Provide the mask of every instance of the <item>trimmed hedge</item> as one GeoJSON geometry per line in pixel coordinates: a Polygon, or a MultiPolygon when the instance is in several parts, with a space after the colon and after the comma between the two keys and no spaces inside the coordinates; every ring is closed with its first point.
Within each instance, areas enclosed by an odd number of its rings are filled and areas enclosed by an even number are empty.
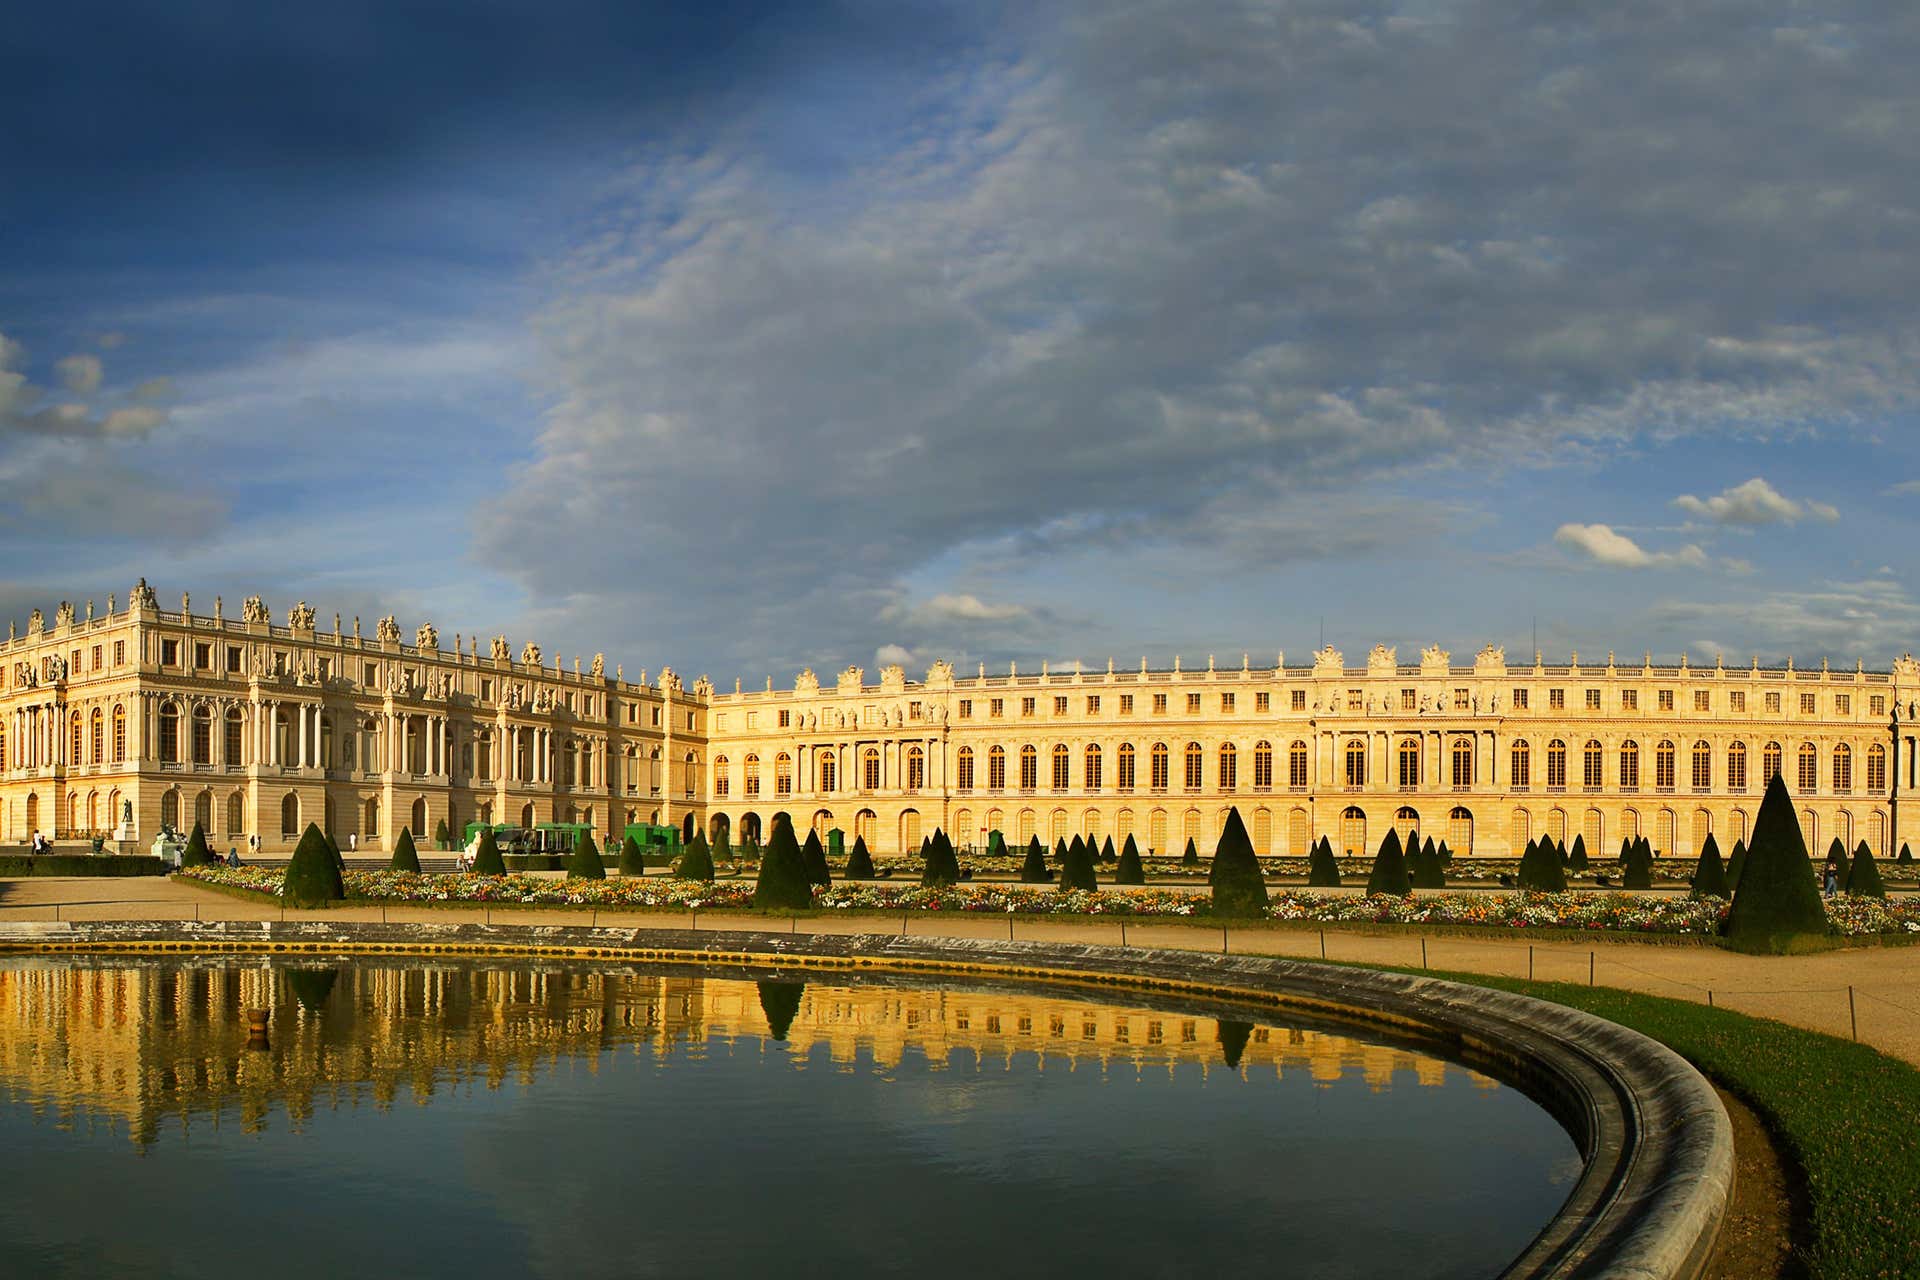
{"type": "Polygon", "coordinates": [[[208,847],[205,832],[201,823],[196,820],[181,855],[181,868],[211,864],[216,860],[208,847]]]}
{"type": "Polygon", "coordinates": [[[538,854],[502,855],[506,872],[547,871],[566,871],[567,859],[560,855],[538,854]]]}
{"type": "Polygon", "coordinates": [[[1749,949],[1780,950],[1796,935],[1824,935],[1827,930],[1827,917],[1793,802],[1782,777],[1776,773],[1770,782],[1755,822],[1740,880],[1723,926],[1723,935],[1734,945],[1749,949]]]}
{"type": "Polygon", "coordinates": [[[1384,895],[1402,897],[1408,896],[1412,891],[1411,881],[1398,833],[1390,827],[1382,841],[1371,869],[1366,891],[1368,896],[1384,895]]]}
{"type": "Polygon", "coordinates": [[[776,819],[768,842],[764,849],[752,901],[755,907],[765,909],[805,909],[812,905],[811,888],[799,845],[794,836],[790,821],[776,819]]]}
{"type": "Polygon", "coordinates": [[[805,983],[788,981],[764,980],[757,983],[760,1004],[767,1020],[771,1039],[786,1043],[791,1025],[798,1012],[804,992],[805,983]]]}
{"type": "Polygon", "coordinates": [[[810,885],[828,886],[831,882],[831,875],[827,862],[824,847],[816,830],[811,829],[802,850],[802,862],[810,885]]]}
{"type": "Polygon", "coordinates": [[[866,880],[875,878],[875,869],[863,836],[857,835],[849,856],[845,874],[845,878],[866,880]]]}
{"type": "Polygon", "coordinates": [[[410,829],[403,827],[399,836],[395,843],[395,847],[390,863],[390,870],[409,872],[417,874],[421,872],[421,866],[417,854],[417,850],[410,829]]]}
{"type": "Polygon", "coordinates": [[[344,887],[340,872],[334,861],[334,857],[317,825],[309,823],[297,845],[285,875],[282,891],[283,900],[292,905],[310,907],[344,899],[344,887]]]}
{"type": "MultiPolygon", "coordinates": [[[[1147,880],[1134,838],[1130,833],[1118,858],[1118,863],[1113,882],[1118,885],[1144,885],[1147,880]]],[[[1110,836],[1106,846],[1111,847],[1110,836]]]]}
{"type": "Polygon", "coordinates": [[[605,880],[606,874],[597,843],[589,830],[584,833],[581,841],[577,843],[567,863],[567,879],[605,880]]]}
{"type": "Polygon", "coordinates": [[[165,875],[169,869],[160,859],[151,855],[54,855],[0,855],[0,878],[66,877],[83,878],[111,878],[165,875]]]}
{"type": "Polygon", "coordinates": [[[1045,849],[1035,834],[1029,841],[1020,872],[1020,879],[1022,884],[1046,884],[1052,882],[1054,874],[1048,867],[1045,849]]]}
{"type": "Polygon", "coordinates": [[[1567,891],[1566,865],[1561,859],[1557,846],[1543,841],[1539,843],[1530,843],[1522,858],[1516,879],[1519,888],[1526,891],[1558,893],[1567,891]]]}
{"type": "Polygon", "coordinates": [[[952,886],[960,881],[960,870],[956,855],[950,840],[942,829],[937,827],[927,845],[921,882],[923,887],[952,886]]]}
{"type": "Polygon", "coordinates": [[[1630,843],[1625,856],[1625,867],[1622,880],[1623,887],[1630,890],[1641,890],[1650,889],[1653,857],[1650,845],[1642,839],[1630,843]]]}
{"type": "Polygon", "coordinates": [[[1582,834],[1576,834],[1576,838],[1569,851],[1567,865],[1569,869],[1577,873],[1587,871],[1589,867],[1590,856],[1586,848],[1582,834]]]}
{"type": "Polygon", "coordinates": [[[682,879],[712,881],[715,876],[715,865],[711,850],[702,831],[696,829],[692,840],[688,842],[672,870],[682,879]]]}
{"type": "Polygon", "coordinates": [[[1236,805],[1230,808],[1209,872],[1213,915],[1224,917],[1263,917],[1270,903],[1263,873],[1236,805]]]}
{"type": "Polygon", "coordinates": [[[1691,892],[1696,897],[1712,896],[1730,899],[1731,893],[1717,843],[1712,833],[1708,833],[1703,843],[1702,850],[1691,884],[1691,892]]]}
{"type": "Polygon", "coordinates": [[[1340,871],[1327,837],[1323,835],[1310,851],[1308,882],[1309,887],[1339,887],[1341,883],[1340,871]]]}
{"type": "Polygon", "coordinates": [[[482,827],[472,870],[474,874],[485,875],[505,875],[506,869],[492,826],[482,827]]]}
{"type": "Polygon", "coordinates": [[[618,868],[622,876],[645,876],[645,860],[643,852],[637,840],[629,833],[624,835],[620,848],[618,860],[618,868]]]}
{"type": "Polygon", "coordinates": [[[1097,876],[1092,855],[1083,841],[1076,837],[1073,843],[1068,846],[1059,874],[1059,885],[1062,890],[1095,890],[1098,886],[1097,876]]]}
{"type": "Polygon", "coordinates": [[[446,819],[443,815],[437,822],[434,833],[434,837],[437,847],[444,852],[452,847],[452,834],[446,819]]]}
{"type": "Polygon", "coordinates": [[[1852,863],[1845,878],[1844,891],[1851,895],[1886,898],[1886,891],[1870,849],[1864,839],[1857,846],[1852,863]]]}
{"type": "Polygon", "coordinates": [[[1197,867],[1200,860],[1193,837],[1189,836],[1186,842],[1182,855],[1181,861],[1183,866],[1188,868],[1197,867]]]}

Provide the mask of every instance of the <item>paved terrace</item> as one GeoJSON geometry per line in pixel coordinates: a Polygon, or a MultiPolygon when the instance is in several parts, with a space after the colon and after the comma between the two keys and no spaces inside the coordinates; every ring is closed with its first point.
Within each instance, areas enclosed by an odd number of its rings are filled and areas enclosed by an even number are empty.
{"type": "Polygon", "coordinates": [[[98,879],[35,878],[0,881],[0,931],[29,922],[116,920],[269,920],[576,925],[601,919],[630,928],[764,930],[808,934],[847,934],[901,931],[917,936],[1017,940],[1214,951],[1409,967],[1607,986],[1721,1006],[1860,1041],[1920,1066],[1920,946],[1873,946],[1792,957],[1754,957],[1690,943],[1653,943],[1596,936],[1575,941],[1466,937],[1407,926],[1306,928],[1253,925],[1219,926],[1110,918],[1052,919],[918,913],[903,918],[869,913],[791,918],[712,913],[506,906],[356,906],[308,912],[246,901],[182,882],[156,878],[98,879]]]}

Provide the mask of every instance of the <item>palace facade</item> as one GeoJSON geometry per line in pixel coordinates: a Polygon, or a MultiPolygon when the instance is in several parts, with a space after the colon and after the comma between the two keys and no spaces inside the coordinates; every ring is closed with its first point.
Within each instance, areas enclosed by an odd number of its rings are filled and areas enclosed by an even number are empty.
{"type": "Polygon", "coordinates": [[[257,597],[239,615],[162,611],[143,580],[122,605],[34,614],[0,661],[0,841],[23,842],[33,830],[145,843],[160,826],[202,822],[219,847],[257,836],[266,850],[288,849],[309,820],[362,848],[387,849],[403,826],[429,841],[440,823],[585,821],[605,831],[642,821],[762,838],[774,814],[865,840],[877,854],[911,850],[937,826],[977,848],[997,829],[1013,844],[1085,834],[1174,853],[1190,838],[1207,851],[1231,806],[1239,808],[1261,855],[1302,856],[1323,833],[1345,854],[1369,855],[1389,827],[1446,840],[1457,854],[1510,855],[1541,834],[1610,854],[1624,837],[1645,835],[1661,854],[1691,855],[1710,831],[1727,848],[1747,835],[1768,777],[1783,772],[1816,855],[1832,839],[1896,851],[1894,792],[1914,787],[1920,663],[1906,655],[1886,670],[1637,663],[1511,663],[1492,645],[1461,666],[1436,647],[1407,664],[1382,645],[1353,667],[1332,647],[1299,664],[1150,668],[960,674],[938,661],[917,681],[890,664],[874,684],[850,667],[829,687],[805,670],[790,688],[716,693],[705,677],[686,687],[669,668],[650,680],[543,657],[538,645],[456,636],[450,651],[427,623],[405,644],[395,619],[323,630],[303,602],[277,624],[257,597]]]}

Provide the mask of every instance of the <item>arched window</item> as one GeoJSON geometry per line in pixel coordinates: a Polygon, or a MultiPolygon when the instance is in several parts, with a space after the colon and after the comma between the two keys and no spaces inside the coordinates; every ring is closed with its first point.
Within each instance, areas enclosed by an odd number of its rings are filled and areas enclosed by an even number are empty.
{"type": "MultiPolygon", "coordinates": [[[[594,751],[591,741],[580,744],[580,765],[579,782],[582,787],[593,787],[595,781],[593,765],[594,751]]],[[[694,774],[690,772],[688,776],[688,786],[690,790],[694,784],[694,774]]]]}
{"type": "Polygon", "coordinates": [[[1124,743],[1117,750],[1117,789],[1124,792],[1131,792],[1136,786],[1135,768],[1136,764],[1136,752],[1132,743],[1124,743]]]}
{"type": "Polygon", "coordinates": [[[1413,838],[1419,824],[1419,813],[1413,808],[1404,806],[1395,810],[1392,825],[1397,837],[1401,840],[1403,848],[1407,848],[1409,839],[1413,838]]]}
{"type": "Polygon", "coordinates": [[[210,790],[203,790],[196,796],[194,804],[194,818],[205,834],[210,836],[214,833],[213,810],[213,797],[210,790]]]}
{"type": "Polygon", "coordinates": [[[1695,743],[1692,749],[1692,789],[1696,792],[1705,792],[1711,790],[1711,771],[1712,749],[1708,742],[1701,740],[1695,743]]]}
{"type": "Polygon", "coordinates": [[[1344,810],[1341,816],[1340,838],[1342,854],[1347,857],[1361,857],[1367,853],[1366,834],[1366,820],[1364,812],[1357,807],[1350,807],[1344,810]]]}
{"type": "Polygon", "coordinates": [[[908,748],[906,754],[906,789],[916,793],[925,787],[925,754],[922,748],[916,745],[908,748]]]}
{"type": "Polygon", "coordinates": [[[760,759],[757,753],[750,753],[743,758],[742,788],[744,797],[755,798],[760,795],[760,759]]]}
{"type": "Polygon", "coordinates": [[[418,798],[413,804],[408,828],[416,840],[424,839],[428,835],[429,813],[427,802],[424,798],[418,798]]]}
{"type": "Polygon", "coordinates": [[[1810,741],[1802,744],[1798,754],[1798,789],[1801,794],[1813,794],[1818,789],[1818,750],[1810,741]]]}
{"type": "Polygon", "coordinates": [[[158,711],[158,758],[163,763],[180,763],[180,714],[178,706],[171,702],[164,702],[158,711]]]}
{"type": "Polygon", "coordinates": [[[1768,742],[1763,748],[1763,763],[1761,783],[1763,789],[1776,777],[1781,775],[1783,767],[1784,750],[1779,742],[1768,742]]]}
{"type": "Polygon", "coordinates": [[[1676,839],[1677,818],[1672,809],[1662,809],[1657,818],[1656,841],[1656,851],[1661,856],[1672,856],[1677,852],[1676,839]]]}
{"type": "Polygon", "coordinates": [[[1839,794],[1847,794],[1853,790],[1853,763],[1851,746],[1846,743],[1835,744],[1832,757],[1832,776],[1833,790],[1839,794]]]}
{"type": "Polygon", "coordinates": [[[1662,792],[1670,792],[1676,788],[1676,746],[1671,740],[1663,740],[1657,744],[1655,760],[1656,770],[1656,787],[1662,792]]]}
{"type": "Polygon", "coordinates": [[[974,755],[971,748],[962,746],[958,751],[956,757],[956,786],[959,791],[972,791],[974,784],[974,755]]]}
{"type": "Polygon", "coordinates": [[[1257,807],[1254,812],[1254,818],[1252,838],[1256,855],[1267,856],[1271,853],[1272,831],[1272,815],[1270,810],[1264,807],[1257,807]]]}
{"type": "Polygon", "coordinates": [[[1295,740],[1289,746],[1289,788],[1296,790],[1305,790],[1308,786],[1309,770],[1308,747],[1304,740],[1295,740]]]}
{"type": "Polygon", "coordinates": [[[1565,742],[1555,738],[1548,743],[1546,751],[1547,770],[1546,785],[1551,790],[1564,790],[1567,784],[1567,750],[1565,742]]]}
{"type": "MultiPolygon", "coordinates": [[[[75,709],[69,714],[70,737],[68,764],[77,767],[85,763],[84,746],[84,720],[79,710],[75,709]]],[[[81,824],[74,820],[78,814],[69,813],[70,827],[77,829],[81,824]]]]}
{"type": "Polygon", "coordinates": [[[869,792],[877,790],[881,782],[881,769],[880,754],[876,748],[870,747],[863,749],[861,756],[861,790],[869,792]]]}
{"type": "Polygon", "coordinates": [[[245,816],[244,793],[236,791],[229,796],[226,808],[226,833],[230,836],[242,835],[245,831],[245,816]]]}
{"type": "Polygon", "coordinates": [[[102,710],[96,707],[89,714],[90,762],[95,765],[101,765],[105,758],[105,718],[102,710]]]}
{"type": "Polygon", "coordinates": [[[1064,743],[1056,743],[1051,750],[1051,789],[1055,791],[1066,791],[1070,785],[1070,751],[1064,743]]]}
{"type": "Polygon", "coordinates": [[[281,806],[281,833],[283,837],[297,836],[300,832],[299,821],[300,806],[297,795],[289,792],[283,799],[281,806]]]}
{"type": "Polygon", "coordinates": [[[1474,824],[1471,812],[1463,807],[1455,807],[1449,812],[1447,841],[1450,851],[1464,857],[1473,856],[1474,824]]]}
{"type": "Polygon", "coordinates": [[[1398,768],[1398,785],[1402,791],[1418,790],[1421,780],[1420,764],[1421,748],[1421,739],[1417,737],[1405,737],[1399,742],[1397,754],[1398,768]]]}
{"type": "Polygon", "coordinates": [[[7,767],[6,762],[6,732],[4,726],[0,726],[0,771],[4,771],[7,767]]]}
{"type": "Polygon", "coordinates": [[[1598,808],[1590,808],[1585,815],[1584,834],[1588,851],[1597,853],[1603,852],[1605,847],[1605,831],[1604,816],[1598,808]]]}
{"type": "MultiPolygon", "coordinates": [[[[1517,740],[1510,747],[1510,788],[1517,791],[1530,789],[1530,745],[1524,740],[1517,740]]],[[[1519,842],[1523,847],[1526,838],[1519,842]]]]}
{"type": "Polygon", "coordinates": [[[1017,842],[1023,846],[1030,842],[1036,832],[1036,815],[1032,809],[1022,809],[1017,815],[1015,831],[1017,842]]]}
{"type": "Polygon", "coordinates": [[[1521,851],[1532,838],[1531,827],[1531,816],[1528,810],[1517,808],[1510,815],[1510,830],[1509,835],[1510,851],[1521,851]]]}
{"type": "Polygon", "coordinates": [[[1746,790],[1748,785],[1747,764],[1747,748],[1745,742],[1737,741],[1728,746],[1726,773],[1726,784],[1729,791],[1742,792],[1746,790]]]}
{"type": "Polygon", "coordinates": [[[1621,744],[1618,755],[1619,773],[1619,785],[1623,791],[1637,791],[1639,787],[1639,749],[1636,741],[1628,740],[1621,744]]]}
{"type": "Polygon", "coordinates": [[[570,740],[565,743],[562,751],[561,770],[561,784],[570,787],[575,785],[578,777],[578,744],[570,740]]]}
{"type": "MultiPolygon", "coordinates": [[[[683,799],[692,799],[700,788],[699,777],[700,762],[695,752],[688,751],[683,758],[683,799]]],[[[690,830],[685,837],[688,841],[693,837],[690,830]]],[[[687,818],[693,818],[690,813],[687,818]]]]}
{"type": "MultiPolygon", "coordinates": [[[[229,708],[223,720],[223,762],[227,768],[234,769],[242,767],[247,763],[244,757],[244,725],[242,711],[237,708],[229,708]]],[[[346,762],[350,768],[351,762],[349,758],[346,762]]]]}
{"type": "Polygon", "coordinates": [[[192,714],[192,763],[203,765],[211,764],[212,748],[212,712],[208,706],[201,704],[194,707],[192,714]]]}
{"type": "Polygon", "coordinates": [[[1255,744],[1253,756],[1254,780],[1253,784],[1256,791],[1265,792],[1271,790],[1273,785],[1273,749],[1270,742],[1263,740],[1255,744]]]}
{"type": "Polygon", "coordinates": [[[1101,815],[1098,810],[1089,808],[1083,812],[1081,820],[1082,828],[1090,844],[1095,842],[1101,833],[1101,815]]]}
{"type": "Polygon", "coordinates": [[[1290,811],[1288,819],[1288,836],[1290,856],[1305,857],[1310,855],[1312,843],[1311,820],[1306,808],[1297,806],[1290,811]]]}
{"type": "Polygon", "coordinates": [[[113,758],[114,763],[123,763],[126,759],[126,713],[124,705],[116,704],[112,710],[113,758]]]}
{"type": "Polygon", "coordinates": [[[730,787],[729,758],[723,755],[718,755],[714,758],[712,776],[713,794],[718,798],[728,797],[730,787]]]}
{"type": "Polygon", "coordinates": [[[1583,746],[1583,787],[1588,790],[1599,790],[1603,785],[1603,745],[1597,740],[1590,739],[1583,746]]]}
{"type": "MultiPolygon", "coordinates": [[[[161,824],[166,828],[178,830],[179,824],[179,793],[177,789],[170,789],[163,794],[161,804],[161,824]]],[[[29,796],[29,826],[33,824],[31,808],[34,797],[29,796]]]]}
{"type": "Polygon", "coordinates": [[[1219,789],[1223,792],[1234,792],[1237,788],[1237,749],[1234,743],[1225,743],[1218,750],[1218,765],[1219,789]]]}
{"type": "Polygon", "coordinates": [[[1344,756],[1345,768],[1344,772],[1345,784],[1349,789],[1358,789],[1366,786],[1367,774],[1366,744],[1363,739],[1353,738],[1346,741],[1344,756]]]}
{"type": "Polygon", "coordinates": [[[1006,754],[1004,748],[997,745],[990,749],[988,759],[988,788],[996,791],[1004,789],[1006,784],[1006,754]]]}
{"type": "Polygon", "coordinates": [[[1886,752],[1884,744],[1874,743],[1869,747],[1867,755],[1867,791],[1875,795],[1887,789],[1886,752]]]}
{"type": "Polygon", "coordinates": [[[1167,844],[1167,814],[1165,810],[1156,808],[1151,812],[1149,822],[1149,851],[1165,851],[1167,844]]]}
{"type": "Polygon", "coordinates": [[[1090,743],[1085,748],[1083,754],[1083,776],[1084,790],[1091,792],[1098,792],[1102,786],[1102,752],[1099,745],[1090,743]]]}
{"type": "Polygon", "coordinates": [[[1157,742],[1152,745],[1150,753],[1150,786],[1153,791],[1164,791],[1168,788],[1169,768],[1169,750],[1165,743],[1157,742]]]}
{"type": "Polygon", "coordinates": [[[1453,787],[1457,790],[1471,788],[1474,783],[1474,746],[1472,740],[1464,737],[1454,739],[1451,747],[1453,787]]]}
{"type": "Polygon", "coordinates": [[[1185,790],[1191,792],[1200,790],[1203,785],[1203,750],[1198,742],[1189,742],[1186,746],[1184,754],[1185,760],[1185,790]]]}
{"type": "Polygon", "coordinates": [[[775,795],[783,797],[792,795],[793,787],[793,764],[791,754],[782,751],[775,758],[775,795]]]}
{"type": "Polygon", "coordinates": [[[1020,787],[1024,790],[1031,791],[1037,789],[1037,749],[1031,744],[1026,744],[1021,747],[1020,758],[1020,787]]]}

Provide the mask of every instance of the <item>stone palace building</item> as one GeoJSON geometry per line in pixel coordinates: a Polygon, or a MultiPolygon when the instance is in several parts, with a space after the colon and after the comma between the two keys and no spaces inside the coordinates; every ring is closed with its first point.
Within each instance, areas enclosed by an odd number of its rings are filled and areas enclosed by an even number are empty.
{"type": "Polygon", "coordinates": [[[850,667],[829,687],[804,670],[790,688],[716,693],[705,677],[687,687],[667,668],[652,681],[543,658],[538,646],[455,637],[450,651],[427,623],[405,644],[395,619],[322,629],[304,602],[276,624],[256,597],[239,616],[161,610],[143,580],[122,606],[34,615],[0,663],[0,840],[19,844],[33,831],[143,841],[161,825],[203,823],[219,847],[256,835],[265,850],[285,850],[310,820],[363,849],[387,849],[403,825],[427,840],[438,823],[583,821],[606,833],[639,821],[762,837],[775,812],[891,854],[943,826],[964,848],[998,828],[1012,844],[1084,834],[1175,852],[1190,838],[1208,850],[1230,806],[1238,806],[1261,854],[1301,856],[1324,833],[1342,853],[1369,854],[1389,827],[1445,839],[1458,854],[1510,855],[1542,833],[1610,855],[1625,836],[1645,835],[1660,853],[1691,855],[1710,831],[1727,847],[1747,834],[1768,777],[1783,771],[1816,855],[1833,838],[1891,852],[1895,791],[1913,788],[1920,665],[1909,655],[1880,670],[1616,662],[1513,665],[1491,645],[1464,666],[1432,647],[1411,664],[1379,645],[1356,667],[1328,647],[1306,665],[1184,667],[959,674],[937,661],[919,681],[888,665],[874,684],[850,667]]]}

